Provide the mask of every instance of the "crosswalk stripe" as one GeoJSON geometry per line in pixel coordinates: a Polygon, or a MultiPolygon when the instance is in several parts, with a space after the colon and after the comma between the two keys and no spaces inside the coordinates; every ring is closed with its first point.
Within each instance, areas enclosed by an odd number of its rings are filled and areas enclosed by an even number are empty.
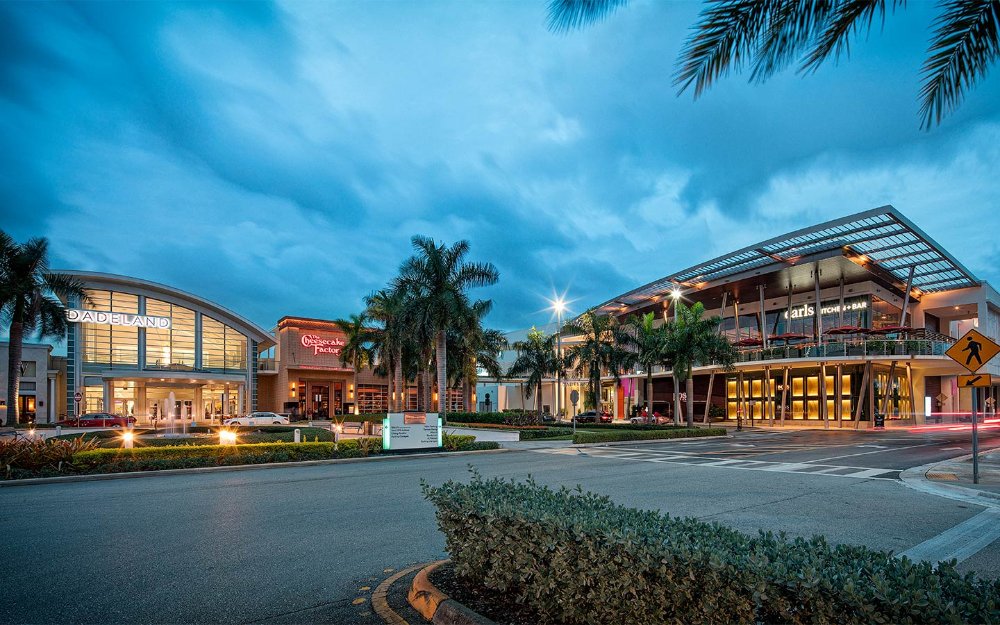
{"type": "Polygon", "coordinates": [[[569,455],[612,460],[623,460],[692,466],[704,466],[745,470],[756,470],[772,472],[819,475],[830,477],[842,477],[860,479],[878,478],[883,475],[883,479],[896,479],[894,473],[898,474],[899,469],[856,467],[797,462],[781,462],[726,458],[708,458],[687,452],[679,452],[675,450],[658,450],[643,448],[616,449],[612,447],[597,448],[566,449],[532,449],[527,451],[564,455],[569,455]]]}

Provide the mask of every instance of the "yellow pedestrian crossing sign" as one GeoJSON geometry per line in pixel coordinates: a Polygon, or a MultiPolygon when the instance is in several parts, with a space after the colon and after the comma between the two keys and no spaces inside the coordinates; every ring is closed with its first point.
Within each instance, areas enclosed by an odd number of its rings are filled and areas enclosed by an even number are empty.
{"type": "Polygon", "coordinates": [[[958,375],[958,387],[988,387],[992,386],[992,380],[990,374],[973,374],[969,375],[958,375]]]}
{"type": "Polygon", "coordinates": [[[980,333],[976,329],[971,329],[950,348],[946,351],[946,355],[971,372],[975,373],[1000,352],[1000,345],[980,333]]]}

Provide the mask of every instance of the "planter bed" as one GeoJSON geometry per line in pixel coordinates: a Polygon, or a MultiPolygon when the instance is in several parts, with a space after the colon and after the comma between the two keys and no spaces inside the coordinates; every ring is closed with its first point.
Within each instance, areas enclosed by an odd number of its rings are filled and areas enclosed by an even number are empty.
{"type": "Polygon", "coordinates": [[[573,438],[574,444],[632,441],[653,440],[665,440],[669,439],[717,436],[725,436],[728,431],[722,428],[676,428],[666,429],[637,430],[624,429],[619,431],[606,430],[583,432],[578,431],[573,438]]]}

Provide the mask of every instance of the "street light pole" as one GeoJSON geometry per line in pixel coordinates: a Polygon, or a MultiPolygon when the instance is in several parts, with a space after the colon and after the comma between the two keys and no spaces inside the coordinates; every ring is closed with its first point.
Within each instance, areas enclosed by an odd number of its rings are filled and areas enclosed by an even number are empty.
{"type": "MultiPolygon", "coordinates": [[[[556,398],[555,404],[556,406],[556,419],[561,418],[562,396],[562,355],[561,342],[562,316],[566,306],[565,300],[561,297],[551,302],[553,310],[557,313],[557,375],[556,398]]],[[[573,422],[574,432],[576,423],[574,414],[573,422]]]]}

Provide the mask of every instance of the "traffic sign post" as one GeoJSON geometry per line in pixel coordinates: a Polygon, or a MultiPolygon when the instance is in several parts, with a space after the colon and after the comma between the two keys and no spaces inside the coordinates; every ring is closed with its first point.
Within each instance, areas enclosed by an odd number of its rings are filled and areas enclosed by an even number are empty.
{"type": "Polygon", "coordinates": [[[958,375],[958,386],[962,388],[971,388],[988,387],[992,386],[992,380],[990,374],[973,374],[969,375],[958,375]]]}
{"type": "Polygon", "coordinates": [[[979,388],[991,386],[992,380],[990,374],[975,375],[977,371],[981,368],[1000,352],[1000,345],[974,329],[970,329],[965,335],[946,351],[946,355],[965,368],[974,375],[965,375],[959,376],[958,386],[972,388],[972,439],[973,483],[979,484],[978,441],[978,410],[979,388]]]}

